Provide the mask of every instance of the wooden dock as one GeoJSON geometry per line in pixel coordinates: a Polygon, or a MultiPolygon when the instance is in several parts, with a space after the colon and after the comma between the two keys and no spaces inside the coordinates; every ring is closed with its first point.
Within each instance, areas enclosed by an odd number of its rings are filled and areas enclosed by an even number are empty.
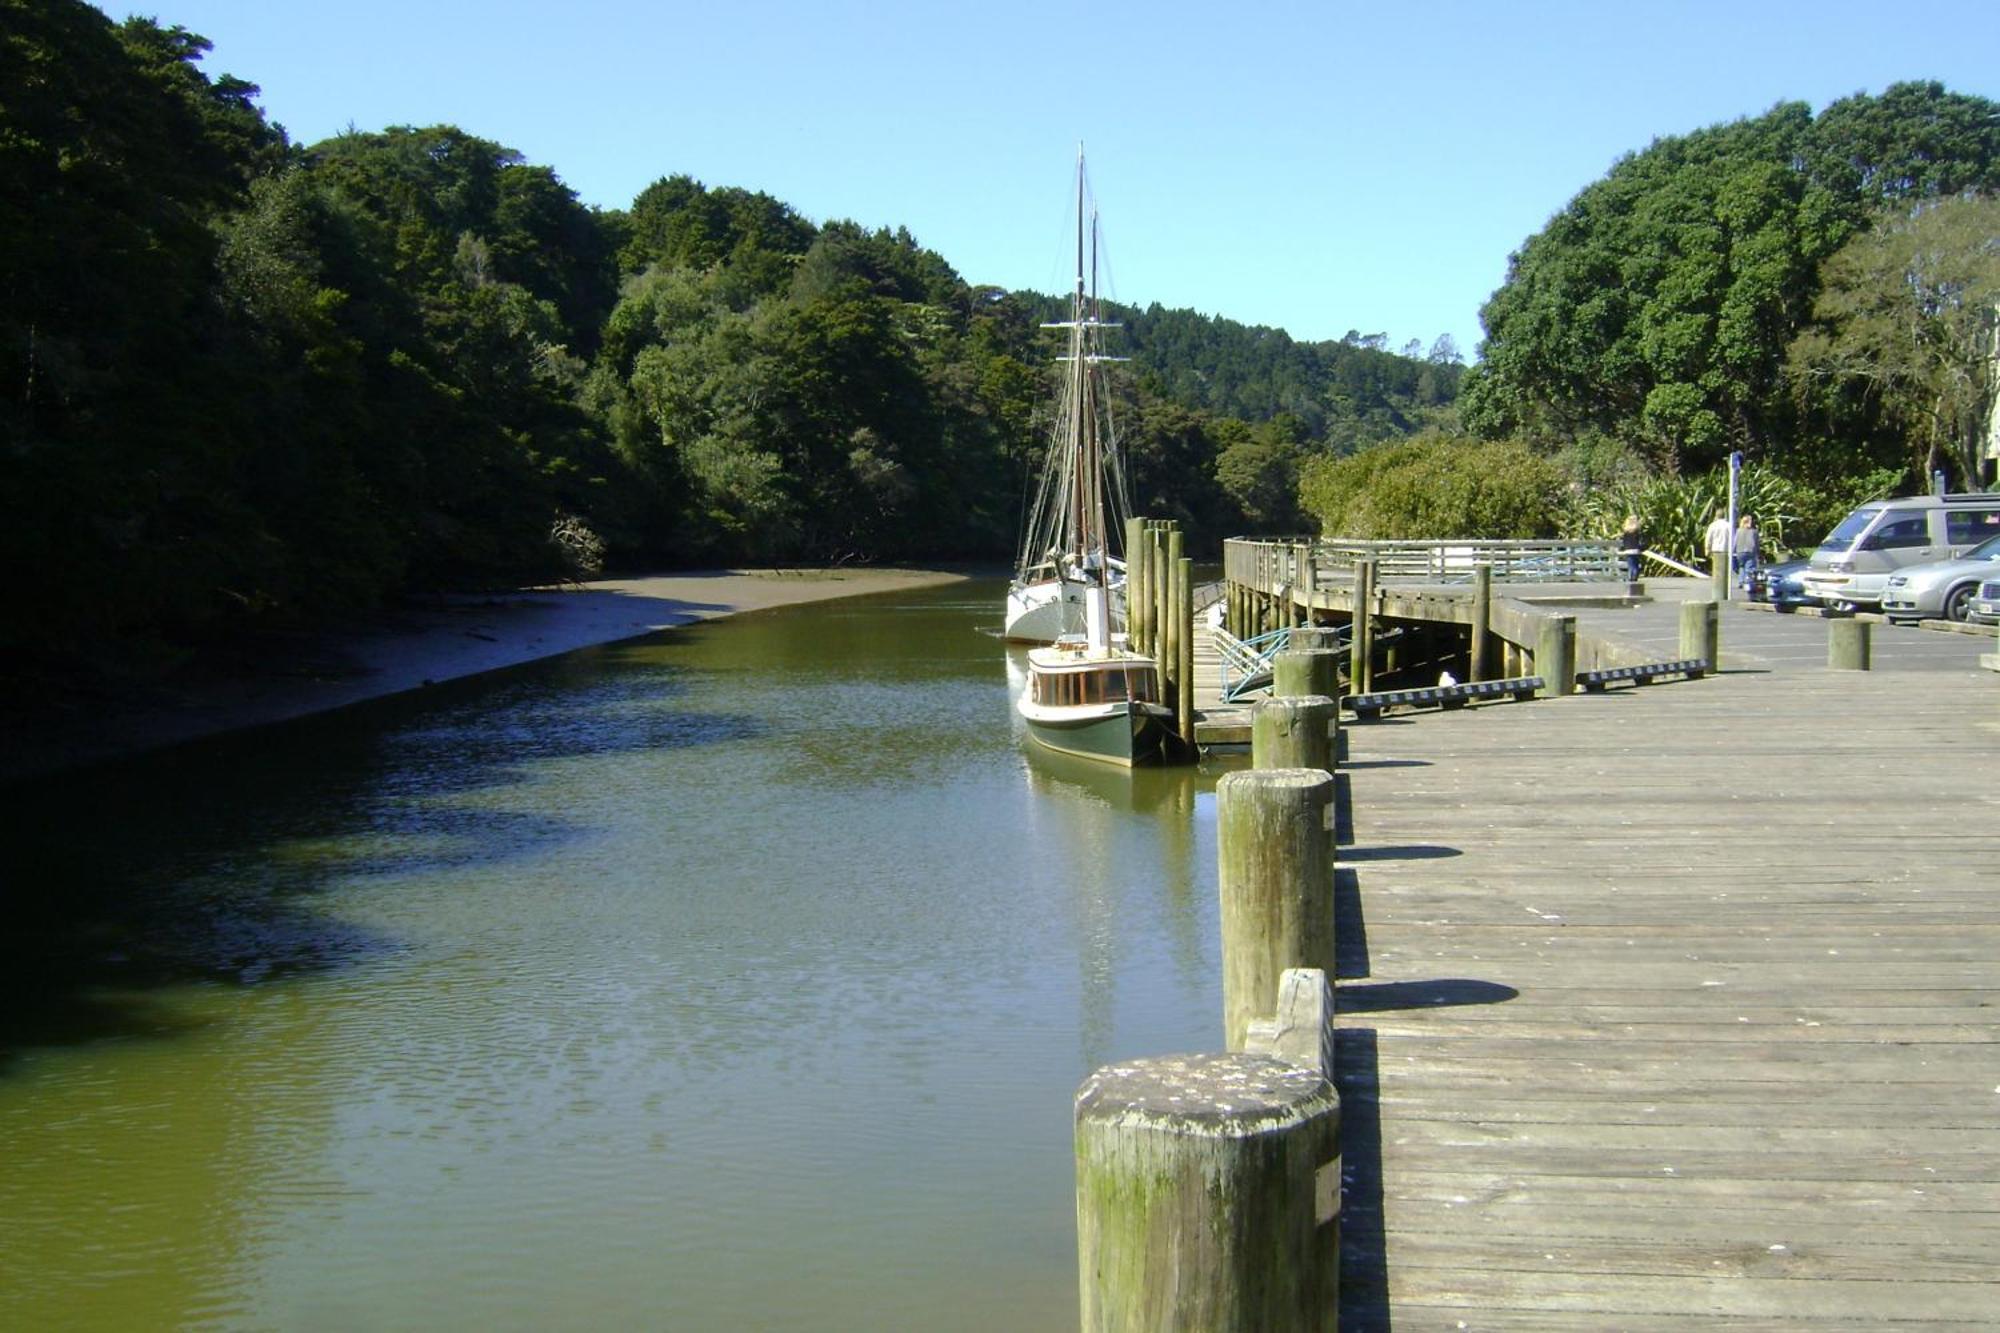
{"type": "MultiPolygon", "coordinates": [[[[1347,1173],[1341,1322],[1351,1329],[1656,1329],[2000,1326],[2000,711],[2000,686],[1967,640],[1964,666],[1855,672],[1762,659],[1705,680],[1347,725],[1341,773],[1339,1043],[1347,1173]]],[[[1730,615],[1722,638],[1746,643],[1772,619],[1730,615]]]]}

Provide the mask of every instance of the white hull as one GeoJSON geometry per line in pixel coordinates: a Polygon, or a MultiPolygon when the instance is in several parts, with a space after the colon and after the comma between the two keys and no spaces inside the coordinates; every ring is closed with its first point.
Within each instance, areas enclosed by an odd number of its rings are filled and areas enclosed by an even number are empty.
{"type": "MultiPolygon", "coordinates": [[[[1009,641],[1036,644],[1053,644],[1060,636],[1084,633],[1086,628],[1086,583],[1045,580],[1026,584],[1015,583],[1008,591],[1002,637],[1009,641]]],[[[1112,632],[1121,633],[1125,630],[1125,591],[1121,576],[1110,588],[1108,601],[1112,632]]]]}

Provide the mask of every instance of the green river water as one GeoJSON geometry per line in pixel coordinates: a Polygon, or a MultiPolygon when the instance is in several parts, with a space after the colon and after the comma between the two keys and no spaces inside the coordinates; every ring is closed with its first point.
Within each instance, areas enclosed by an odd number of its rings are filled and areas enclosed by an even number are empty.
{"type": "Polygon", "coordinates": [[[1221,1046],[1211,772],[1118,773],[1031,756],[1012,716],[1008,652],[991,635],[1003,589],[980,582],[740,616],[8,792],[10,831],[0,863],[11,927],[0,958],[0,1328],[1062,1329],[1077,1318],[1070,1098],[1088,1070],[1114,1058],[1221,1046]]]}

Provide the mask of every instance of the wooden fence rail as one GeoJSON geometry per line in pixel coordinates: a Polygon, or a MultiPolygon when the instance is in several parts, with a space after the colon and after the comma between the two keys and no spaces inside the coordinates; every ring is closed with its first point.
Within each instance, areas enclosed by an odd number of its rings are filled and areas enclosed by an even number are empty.
{"type": "Polygon", "coordinates": [[[1623,582],[1623,567],[1614,543],[1608,540],[1523,540],[1373,541],[1301,538],[1268,540],[1233,539],[1225,544],[1225,574],[1230,580],[1259,586],[1304,589],[1350,582],[1363,561],[1373,561],[1379,580],[1414,581],[1433,583],[1471,583],[1479,566],[1491,567],[1494,579],[1504,582],[1623,582]]]}

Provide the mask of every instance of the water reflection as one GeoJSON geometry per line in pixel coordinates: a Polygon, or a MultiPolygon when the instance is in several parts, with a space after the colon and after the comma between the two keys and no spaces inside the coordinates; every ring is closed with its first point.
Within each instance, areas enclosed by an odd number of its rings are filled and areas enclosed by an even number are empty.
{"type": "Polygon", "coordinates": [[[22,830],[0,862],[14,925],[0,959],[0,1325],[20,1327],[216,1322],[282,1327],[481,1322],[512,1326],[1064,1328],[1075,1321],[1069,1099],[1089,1066],[1127,1055],[1213,1046],[1218,1036],[1211,773],[1073,773],[1023,753],[1010,719],[1005,653],[979,632],[1000,590],[978,585],[735,618],[15,793],[22,830]]]}

